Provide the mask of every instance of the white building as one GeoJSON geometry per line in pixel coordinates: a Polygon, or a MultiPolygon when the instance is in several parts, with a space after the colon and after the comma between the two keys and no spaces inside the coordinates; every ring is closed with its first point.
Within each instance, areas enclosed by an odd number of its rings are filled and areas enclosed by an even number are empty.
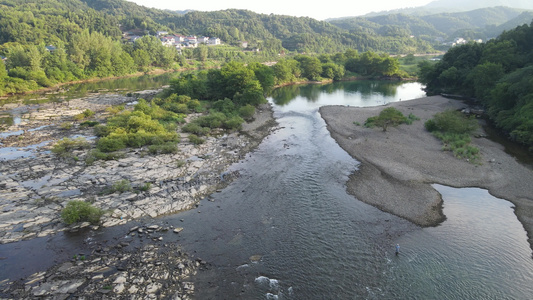
{"type": "Polygon", "coordinates": [[[213,38],[209,38],[208,43],[210,45],[219,45],[221,44],[221,40],[219,38],[211,37],[213,38]]]}

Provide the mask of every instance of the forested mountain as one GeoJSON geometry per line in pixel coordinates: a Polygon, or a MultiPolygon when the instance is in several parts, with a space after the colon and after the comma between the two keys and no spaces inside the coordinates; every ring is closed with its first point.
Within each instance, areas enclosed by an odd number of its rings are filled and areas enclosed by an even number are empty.
{"type": "Polygon", "coordinates": [[[150,9],[122,0],[0,0],[0,45],[11,42],[28,43],[41,43],[54,44],[69,41],[69,35],[86,30],[99,32],[114,39],[120,38],[122,31],[133,29],[145,30],[152,35],[160,29],[177,34],[219,37],[224,43],[236,45],[245,40],[250,46],[277,53],[283,50],[303,52],[330,53],[352,48],[363,52],[369,50],[392,53],[425,52],[432,50],[430,45],[423,41],[402,36],[384,36],[371,32],[363,33],[344,30],[325,22],[307,18],[300,18],[287,16],[259,14],[244,10],[229,10],[210,12],[190,12],[184,15],[156,9],[150,9]]]}
{"type": "Polygon", "coordinates": [[[332,24],[346,30],[359,32],[359,31],[385,35],[394,35],[407,36],[411,35],[432,41],[439,37],[445,40],[452,40],[457,37],[462,37],[472,39],[481,39],[485,40],[497,36],[504,30],[508,30],[520,25],[529,24],[533,18],[533,11],[523,11],[525,10],[506,7],[494,7],[488,8],[478,9],[466,12],[450,13],[441,13],[423,16],[419,16],[404,14],[391,14],[368,17],[361,17],[347,18],[328,21],[332,24]]]}
{"type": "Polygon", "coordinates": [[[451,94],[460,94],[469,97],[476,97],[486,108],[489,116],[495,124],[506,132],[514,139],[529,146],[533,152],[533,23],[529,25],[523,25],[505,32],[495,39],[483,44],[473,43],[451,48],[437,64],[433,65],[427,62],[423,63],[419,66],[421,70],[420,79],[426,86],[426,91],[430,94],[446,93],[451,94]]]}

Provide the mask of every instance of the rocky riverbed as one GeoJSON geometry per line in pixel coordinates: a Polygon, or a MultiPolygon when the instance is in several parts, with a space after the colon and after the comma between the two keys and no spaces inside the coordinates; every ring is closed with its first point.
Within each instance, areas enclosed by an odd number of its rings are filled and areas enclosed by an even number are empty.
{"type": "Polygon", "coordinates": [[[71,230],[89,224],[78,224],[73,227],[65,226],[60,217],[60,212],[70,200],[88,201],[107,212],[102,219],[101,226],[106,227],[123,224],[131,220],[147,216],[154,217],[193,208],[200,199],[222,187],[238,174],[225,174],[226,168],[256,146],[269,131],[273,124],[272,112],[267,104],[259,109],[254,122],[244,125],[243,132],[225,133],[207,138],[205,144],[197,145],[189,143],[186,134],[181,133],[182,137],[177,154],[151,155],[144,149],[129,149],[124,158],[108,161],[97,161],[91,164],[86,163],[87,150],[74,151],[70,157],[60,158],[49,151],[52,145],[63,137],[85,137],[89,143],[94,144],[95,140],[91,129],[74,124],[71,128],[65,129],[60,125],[71,120],[73,116],[87,109],[95,111],[96,121],[105,117],[105,108],[114,104],[132,103],[137,98],[118,95],[97,95],[71,101],[67,105],[45,104],[36,109],[31,109],[20,115],[24,121],[7,129],[2,139],[0,175],[0,243],[7,243],[51,234],[64,230],[71,230]],[[113,185],[121,182],[127,186],[125,190],[114,191],[113,185]]]}
{"type": "Polygon", "coordinates": [[[80,299],[190,299],[194,292],[194,284],[188,280],[199,270],[208,267],[206,262],[199,259],[195,259],[182,251],[179,245],[173,243],[169,244],[164,243],[164,235],[169,234],[178,234],[183,228],[171,228],[154,225],[131,228],[127,236],[111,246],[97,244],[88,249],[88,252],[74,254],[71,260],[60,263],[45,271],[36,273],[26,278],[10,282],[0,282],[0,299],[33,299],[37,298],[52,299],[67,299],[73,296],[80,299]],[[154,240],[149,243],[138,244],[139,237],[154,240]]]}
{"type": "MultiPolygon", "coordinates": [[[[129,149],[121,159],[86,163],[87,150],[76,151],[67,157],[59,157],[49,151],[56,141],[65,137],[84,137],[92,146],[96,142],[92,130],[73,121],[73,117],[87,109],[95,112],[94,120],[103,123],[107,114],[105,109],[111,105],[123,104],[130,105],[140,98],[148,99],[159,91],[155,90],[127,96],[115,94],[96,94],[62,103],[48,103],[31,106],[19,103],[5,105],[1,110],[15,112],[20,120],[7,128],[0,136],[0,232],[0,243],[10,243],[54,234],[61,231],[96,230],[140,219],[144,220],[193,208],[203,198],[228,184],[239,174],[235,172],[227,172],[227,168],[257,146],[276,124],[269,104],[258,107],[253,121],[245,124],[240,132],[222,133],[206,138],[205,144],[195,145],[189,142],[186,134],[180,132],[181,140],[176,154],[150,155],[146,149],[129,149]],[[60,212],[70,200],[87,201],[106,212],[99,225],[85,223],[68,226],[61,221],[60,212]],[[124,191],[112,187],[119,182],[129,186],[124,191]],[[70,121],[73,126],[63,126],[70,121]]],[[[179,250],[179,245],[164,244],[164,234],[178,234],[180,229],[151,225],[130,230],[129,237],[146,235],[151,242],[129,250],[130,240],[119,241],[114,245],[103,247],[92,246],[91,255],[78,255],[76,259],[57,265],[49,270],[15,282],[1,282],[2,294],[10,298],[26,298],[43,297],[53,299],[63,299],[73,296],[87,298],[112,298],[152,299],[160,298],[187,299],[194,289],[192,284],[184,280],[201,266],[200,260],[192,260],[179,250]]]]}

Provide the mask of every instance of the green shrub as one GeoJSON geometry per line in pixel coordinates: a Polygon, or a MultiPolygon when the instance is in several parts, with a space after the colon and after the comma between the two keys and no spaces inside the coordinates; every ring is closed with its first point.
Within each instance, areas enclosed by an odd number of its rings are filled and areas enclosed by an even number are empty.
{"type": "Polygon", "coordinates": [[[203,116],[198,118],[193,122],[198,124],[202,127],[207,127],[212,129],[215,128],[221,128],[226,120],[227,118],[225,114],[220,112],[215,112],[205,116],[203,116]]]}
{"type": "Polygon", "coordinates": [[[96,121],[85,121],[81,123],[80,122],[80,126],[85,127],[94,127],[100,123],[96,121]]]}
{"type": "Polygon", "coordinates": [[[447,110],[440,113],[435,114],[433,121],[437,129],[443,132],[456,133],[460,134],[465,133],[470,133],[477,129],[478,125],[477,120],[465,116],[461,112],[452,110],[447,110]]]}
{"type": "Polygon", "coordinates": [[[196,145],[205,143],[205,140],[201,138],[194,134],[190,134],[189,136],[189,140],[191,143],[196,145]]]}
{"type": "Polygon", "coordinates": [[[151,184],[150,182],[146,182],[145,184],[140,187],[139,186],[139,190],[144,192],[149,190],[151,188],[151,184]]]}
{"type": "Polygon", "coordinates": [[[170,142],[166,142],[168,143],[150,145],[148,148],[149,153],[152,154],[169,154],[176,153],[178,152],[178,148],[176,144],[177,143],[170,142]]]}
{"type": "Polygon", "coordinates": [[[60,124],[60,128],[64,130],[70,130],[73,126],[74,125],[70,122],[64,122],[60,124]]]}
{"type": "Polygon", "coordinates": [[[188,133],[195,134],[201,136],[207,135],[210,131],[210,128],[200,126],[198,123],[193,122],[185,125],[182,128],[183,131],[188,133]]]}
{"type": "Polygon", "coordinates": [[[113,183],[113,185],[111,187],[109,192],[112,193],[118,192],[121,193],[129,191],[133,190],[132,189],[130,181],[124,179],[113,183]]]}
{"type": "Polygon", "coordinates": [[[97,160],[117,160],[125,157],[125,154],[121,152],[112,152],[106,153],[102,152],[97,149],[90,151],[85,161],[89,165],[93,163],[97,160]]]}
{"type": "Polygon", "coordinates": [[[125,106],[123,105],[119,105],[115,106],[112,106],[108,107],[104,110],[107,110],[105,111],[113,115],[117,115],[117,114],[125,109],[125,106]]]}
{"type": "Polygon", "coordinates": [[[425,128],[430,132],[434,132],[434,131],[438,130],[438,128],[434,120],[432,119],[428,119],[424,124],[425,128]]]}
{"type": "Polygon", "coordinates": [[[61,216],[63,220],[66,224],[72,224],[78,222],[84,222],[86,221],[95,224],[99,222],[101,217],[104,213],[101,209],[94,207],[89,203],[83,201],[73,200],[68,202],[65,208],[61,212],[61,216]]]}
{"type": "Polygon", "coordinates": [[[239,114],[243,119],[248,120],[252,119],[254,115],[256,110],[255,107],[249,104],[246,105],[239,108],[239,114]]]}
{"type": "Polygon", "coordinates": [[[455,111],[450,110],[436,114],[433,119],[426,121],[424,125],[426,129],[443,142],[443,151],[450,151],[458,158],[465,158],[472,162],[476,162],[480,160],[479,153],[479,149],[470,145],[471,141],[470,133],[476,129],[478,125],[476,120],[465,117],[462,113],[455,111]]]}
{"type": "Polygon", "coordinates": [[[242,128],[242,123],[244,123],[244,121],[241,117],[237,116],[233,116],[225,121],[223,127],[229,130],[238,130],[242,128]]]}
{"type": "Polygon", "coordinates": [[[72,151],[76,150],[80,150],[88,148],[90,146],[86,139],[82,137],[80,137],[73,139],[65,138],[55,143],[51,150],[53,154],[55,154],[62,157],[69,157],[72,155],[72,151]]]}
{"type": "Polygon", "coordinates": [[[112,128],[110,126],[102,125],[98,125],[94,126],[94,134],[98,137],[103,137],[107,136],[112,132],[112,128]]]}
{"type": "Polygon", "coordinates": [[[97,149],[103,152],[114,152],[125,148],[126,146],[124,141],[123,138],[119,137],[113,137],[109,136],[107,137],[103,137],[98,140],[97,145],[97,149]]]}
{"type": "Polygon", "coordinates": [[[95,113],[95,112],[89,109],[87,109],[81,113],[74,116],[74,119],[79,121],[84,119],[92,117],[95,113]]]}

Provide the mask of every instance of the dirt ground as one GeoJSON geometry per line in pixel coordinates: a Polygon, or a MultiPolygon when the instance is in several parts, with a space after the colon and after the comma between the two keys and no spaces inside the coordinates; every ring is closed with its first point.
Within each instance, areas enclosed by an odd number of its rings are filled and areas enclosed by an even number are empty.
{"type": "Polygon", "coordinates": [[[397,127],[391,127],[385,132],[380,128],[366,128],[362,126],[367,118],[378,115],[384,106],[365,108],[338,106],[321,107],[320,111],[332,136],[344,150],[361,162],[359,169],[355,171],[347,185],[348,191],[362,201],[423,226],[434,226],[446,219],[442,212],[442,197],[430,184],[438,184],[456,187],[476,187],[487,189],[492,195],[512,202],[516,206],[515,213],[527,231],[530,243],[533,247],[533,171],[517,162],[515,158],[504,152],[503,146],[484,138],[483,129],[475,134],[481,138],[472,138],[472,143],[480,149],[481,161],[476,164],[463,159],[457,159],[450,151],[442,151],[442,143],[424,128],[424,123],[437,113],[449,109],[459,109],[468,107],[463,102],[438,96],[432,96],[413,100],[396,102],[388,105],[396,108],[406,115],[412,114],[421,119],[410,125],[401,125],[397,127]]]}

